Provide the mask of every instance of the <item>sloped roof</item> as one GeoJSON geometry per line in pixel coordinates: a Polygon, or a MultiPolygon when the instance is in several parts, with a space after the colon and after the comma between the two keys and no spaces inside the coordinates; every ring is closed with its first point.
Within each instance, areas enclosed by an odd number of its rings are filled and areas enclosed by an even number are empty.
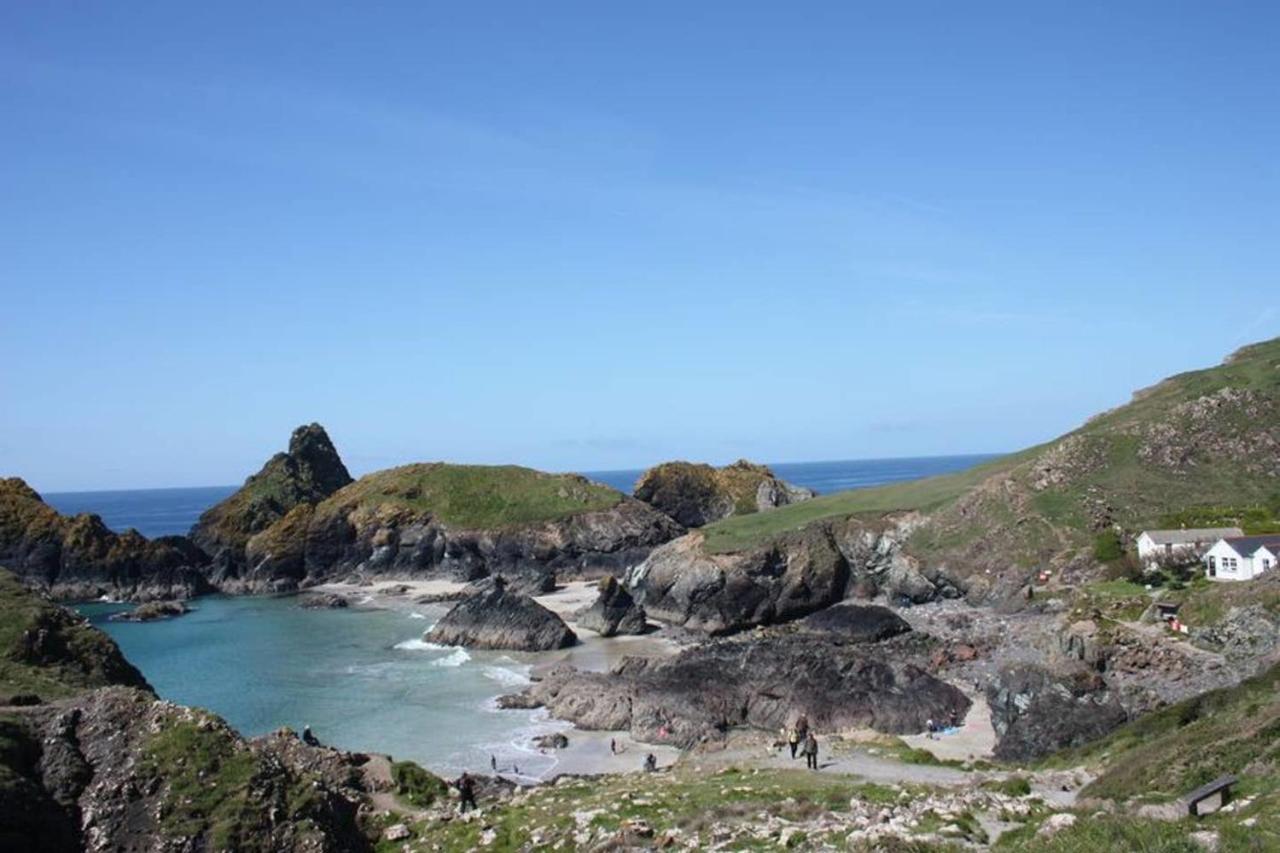
{"type": "Polygon", "coordinates": [[[1280,534],[1267,534],[1267,535],[1224,537],[1224,541],[1234,549],[1240,556],[1250,557],[1259,549],[1265,547],[1274,553],[1280,552],[1280,534]]]}
{"type": "Polygon", "coordinates": [[[1240,528],[1230,527],[1226,528],[1210,528],[1142,531],[1157,545],[1172,544],[1193,544],[1197,542],[1215,542],[1221,538],[1243,537],[1243,532],[1240,528]]]}

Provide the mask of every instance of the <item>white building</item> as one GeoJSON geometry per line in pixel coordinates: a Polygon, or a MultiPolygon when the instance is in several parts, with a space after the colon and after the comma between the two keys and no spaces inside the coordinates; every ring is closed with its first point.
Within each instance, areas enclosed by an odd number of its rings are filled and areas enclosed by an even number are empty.
{"type": "Polygon", "coordinates": [[[1198,558],[1213,544],[1220,539],[1243,536],[1243,531],[1238,528],[1205,528],[1199,529],[1160,530],[1144,531],[1136,539],[1138,557],[1143,564],[1151,565],[1161,560],[1171,560],[1177,558],[1198,558]]]}
{"type": "Polygon", "coordinates": [[[1275,567],[1280,550],[1280,534],[1224,538],[1215,543],[1202,558],[1207,578],[1220,580],[1250,580],[1275,567]]]}

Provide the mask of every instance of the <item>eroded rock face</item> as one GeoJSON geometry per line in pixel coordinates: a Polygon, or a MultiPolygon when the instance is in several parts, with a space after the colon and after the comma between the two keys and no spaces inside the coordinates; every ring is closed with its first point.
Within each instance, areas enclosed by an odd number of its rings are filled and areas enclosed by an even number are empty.
{"type": "Polygon", "coordinates": [[[768,467],[741,460],[719,470],[707,464],[678,461],[664,463],[644,472],[635,489],[634,497],[655,507],[686,527],[699,527],[727,517],[767,510],[812,498],[816,494],[811,490],[789,484],[776,477],[768,467]]]}
{"type": "Polygon", "coordinates": [[[118,534],[107,528],[98,515],[63,516],[43,501],[39,494],[19,478],[0,479],[0,563],[27,582],[43,588],[59,599],[90,599],[105,595],[139,601],[168,598],[185,598],[211,591],[202,571],[208,560],[204,553],[183,537],[162,537],[150,540],[133,530],[118,534]]]}
{"type": "Polygon", "coordinates": [[[865,726],[887,733],[920,732],[930,719],[962,718],[971,704],[964,694],[902,659],[897,651],[888,647],[847,644],[812,635],[794,634],[764,639],[731,639],[708,642],[665,660],[628,658],[610,674],[582,672],[568,667],[558,668],[520,695],[503,699],[506,707],[547,707],[553,715],[589,729],[627,729],[636,739],[687,747],[701,741],[717,740],[731,727],[745,725],[773,731],[803,713],[818,732],[865,726]]]}
{"type": "Polygon", "coordinates": [[[605,637],[621,634],[643,634],[646,629],[646,617],[644,609],[638,605],[624,586],[610,575],[601,580],[597,600],[577,616],[577,623],[580,627],[594,631],[605,637]]]}
{"type": "Polygon", "coordinates": [[[499,579],[491,593],[469,597],[456,604],[424,637],[427,641],[443,645],[454,645],[472,648],[544,651],[564,648],[576,643],[577,638],[560,617],[531,598],[508,591],[499,579]]]}
{"type": "MultiPolygon", "coordinates": [[[[191,540],[212,557],[218,567],[217,578],[237,577],[246,565],[245,549],[251,539],[283,518],[297,507],[317,503],[353,481],[323,426],[313,423],[296,428],[292,435],[287,452],[276,454],[234,494],[205,512],[190,533],[191,540]]],[[[275,571],[296,570],[297,565],[282,556],[283,567],[275,571]]]]}
{"type": "Polygon", "coordinates": [[[7,763],[15,784],[0,786],[0,848],[73,851],[241,849],[274,850],[361,851],[371,847],[359,828],[357,812],[367,793],[353,755],[309,747],[285,732],[245,742],[217,716],[164,702],[136,689],[113,687],[94,690],[60,706],[34,710],[4,732],[22,754],[7,763]],[[200,804],[192,803],[193,792],[199,792],[200,804]]]}
{"type": "Polygon", "coordinates": [[[1023,761],[1042,756],[1064,748],[1081,745],[1103,736],[1126,721],[1127,713],[1101,677],[1091,673],[1060,675],[1029,664],[1003,668],[987,688],[987,699],[998,739],[994,754],[1002,760],[1023,761]]]}

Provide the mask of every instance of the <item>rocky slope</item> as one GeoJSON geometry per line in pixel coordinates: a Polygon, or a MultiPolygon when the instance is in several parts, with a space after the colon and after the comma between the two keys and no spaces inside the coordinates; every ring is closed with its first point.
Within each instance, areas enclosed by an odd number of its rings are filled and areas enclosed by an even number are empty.
{"type": "Polygon", "coordinates": [[[190,532],[191,540],[212,557],[216,565],[215,580],[223,583],[240,575],[246,564],[245,550],[251,538],[283,519],[294,509],[304,509],[320,501],[353,481],[324,428],[314,423],[293,430],[287,451],[275,455],[234,494],[205,512],[190,532]]]}
{"type": "Polygon", "coordinates": [[[0,562],[27,582],[63,599],[87,599],[107,595],[141,601],[160,598],[185,598],[211,590],[203,572],[208,561],[205,554],[184,537],[170,536],[149,540],[133,530],[118,534],[108,529],[97,514],[63,516],[44,502],[40,495],[19,478],[0,479],[0,562]]]}
{"type": "Polygon", "coordinates": [[[810,499],[816,494],[811,490],[789,484],[776,477],[768,467],[740,460],[732,464],[718,469],[706,464],[675,461],[661,464],[645,471],[636,485],[634,496],[656,508],[687,527],[698,527],[734,515],[743,515],[772,509],[810,499]]]}
{"type": "Polygon", "coordinates": [[[244,584],[252,589],[302,585],[351,574],[440,577],[471,581],[493,574],[539,578],[550,575],[587,576],[619,572],[643,560],[653,548],[681,534],[684,530],[669,518],[645,504],[576,475],[544,473],[514,466],[469,466],[435,463],[404,466],[365,476],[313,506],[300,505],[247,542],[244,584]]]}
{"type": "Polygon", "coordinates": [[[669,659],[627,658],[610,673],[583,672],[567,667],[557,668],[522,694],[502,700],[507,707],[546,707],[553,715],[589,729],[623,729],[639,740],[683,746],[720,739],[730,727],[747,726],[774,732],[804,713],[819,733],[865,727],[891,733],[922,732],[928,719],[963,718],[971,703],[959,690],[934,678],[910,660],[920,660],[925,639],[908,636],[869,645],[798,632],[760,639],[749,637],[715,641],[692,647],[669,659]]]}
{"type": "Polygon", "coordinates": [[[486,594],[469,596],[457,604],[425,634],[424,639],[433,643],[487,649],[503,649],[523,651],[548,651],[567,647],[577,643],[577,637],[558,616],[529,597],[507,590],[501,578],[497,578],[493,590],[486,594]]]}

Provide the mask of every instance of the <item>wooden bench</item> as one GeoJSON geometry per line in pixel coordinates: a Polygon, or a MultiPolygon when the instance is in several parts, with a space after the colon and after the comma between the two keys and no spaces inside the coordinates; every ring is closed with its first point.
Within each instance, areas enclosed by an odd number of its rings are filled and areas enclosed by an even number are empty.
{"type": "Polygon", "coordinates": [[[1233,775],[1228,774],[1196,789],[1183,797],[1182,802],[1186,805],[1189,815],[1198,816],[1215,812],[1229,801],[1231,786],[1237,783],[1238,779],[1233,775]]]}

